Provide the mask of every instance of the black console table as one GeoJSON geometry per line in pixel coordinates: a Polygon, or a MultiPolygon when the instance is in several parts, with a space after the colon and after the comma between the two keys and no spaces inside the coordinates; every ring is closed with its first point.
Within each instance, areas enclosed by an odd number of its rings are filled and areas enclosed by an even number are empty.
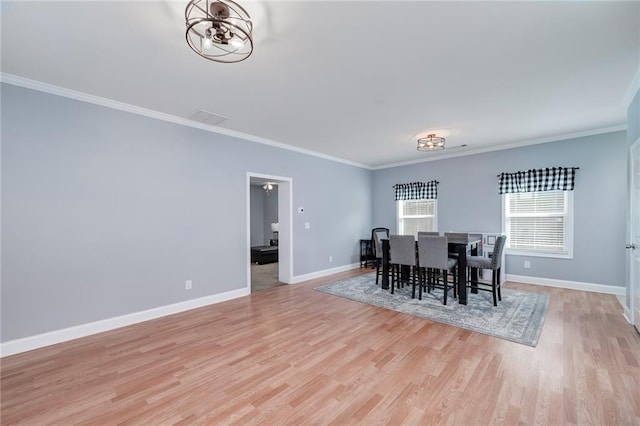
{"type": "Polygon", "coordinates": [[[374,267],[374,261],[375,259],[373,251],[372,242],[370,239],[360,239],[360,268],[371,266],[369,267],[374,267]]]}

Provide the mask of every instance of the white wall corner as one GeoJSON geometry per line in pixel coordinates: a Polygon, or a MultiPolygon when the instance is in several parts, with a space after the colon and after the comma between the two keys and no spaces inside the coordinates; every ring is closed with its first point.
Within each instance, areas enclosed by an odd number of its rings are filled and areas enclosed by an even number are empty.
{"type": "Polygon", "coordinates": [[[558,288],[570,289],[608,294],[619,296],[626,294],[626,288],[624,287],[582,282],[563,280],[544,278],[506,274],[506,280],[520,283],[546,286],[558,288]]]}
{"type": "Polygon", "coordinates": [[[87,336],[127,326],[189,310],[198,308],[218,303],[249,295],[251,290],[243,288],[239,289],[164,306],[80,325],[4,342],[0,344],[0,357],[4,357],[87,336]]]}
{"type": "Polygon", "coordinates": [[[295,276],[292,279],[291,284],[296,284],[313,279],[319,278],[334,274],[351,270],[356,269],[360,267],[360,262],[356,263],[319,271],[311,273],[295,276]]]}

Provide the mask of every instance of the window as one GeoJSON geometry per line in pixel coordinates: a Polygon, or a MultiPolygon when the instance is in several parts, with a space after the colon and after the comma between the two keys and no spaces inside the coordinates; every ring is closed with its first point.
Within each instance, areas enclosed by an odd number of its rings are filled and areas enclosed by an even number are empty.
{"type": "Polygon", "coordinates": [[[437,225],[436,217],[437,207],[437,200],[433,199],[425,199],[423,200],[401,200],[397,201],[398,211],[397,209],[398,225],[398,234],[403,235],[413,235],[417,237],[418,231],[437,231],[437,225]]]}
{"type": "Polygon", "coordinates": [[[506,250],[508,254],[536,256],[572,258],[573,191],[545,191],[541,192],[528,192],[503,194],[504,213],[503,221],[507,238],[506,250]]]}

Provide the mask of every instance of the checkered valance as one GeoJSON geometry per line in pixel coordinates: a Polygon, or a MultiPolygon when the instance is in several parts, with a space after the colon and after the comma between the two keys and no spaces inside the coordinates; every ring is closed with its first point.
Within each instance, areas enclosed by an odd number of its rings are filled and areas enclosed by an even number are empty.
{"type": "Polygon", "coordinates": [[[536,192],[556,190],[573,190],[575,183],[575,172],[578,168],[551,167],[542,169],[533,169],[511,173],[502,173],[498,175],[499,181],[499,194],[507,193],[536,192]]]}
{"type": "Polygon", "coordinates": [[[434,180],[429,182],[417,182],[394,185],[395,193],[395,200],[409,200],[432,199],[437,199],[437,185],[439,182],[434,180]]]}

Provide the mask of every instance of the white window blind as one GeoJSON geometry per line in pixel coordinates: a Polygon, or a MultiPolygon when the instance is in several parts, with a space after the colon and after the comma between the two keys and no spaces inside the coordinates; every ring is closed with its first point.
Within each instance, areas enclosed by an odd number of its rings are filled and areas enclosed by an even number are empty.
{"type": "Polygon", "coordinates": [[[504,214],[505,231],[507,235],[507,249],[513,254],[542,255],[546,254],[569,258],[572,254],[572,191],[544,191],[542,192],[529,192],[504,194],[505,207],[504,214]]]}
{"type": "Polygon", "coordinates": [[[398,207],[398,234],[403,235],[413,235],[417,237],[418,231],[436,231],[436,221],[437,201],[433,199],[423,200],[401,200],[397,201],[398,207]]]}

